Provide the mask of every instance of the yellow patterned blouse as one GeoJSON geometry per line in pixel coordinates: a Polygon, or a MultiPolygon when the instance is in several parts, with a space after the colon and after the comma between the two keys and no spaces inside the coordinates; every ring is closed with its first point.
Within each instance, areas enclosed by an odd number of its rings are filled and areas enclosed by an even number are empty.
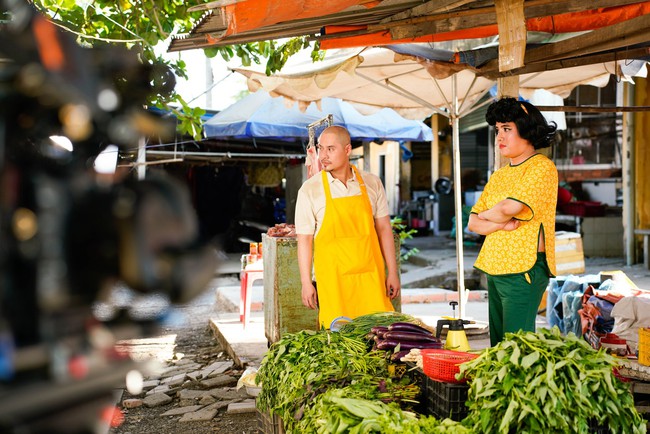
{"type": "Polygon", "coordinates": [[[556,273],[555,254],[555,219],[558,185],[558,173],[554,163],[542,154],[535,154],[520,164],[504,166],[495,172],[490,178],[483,192],[471,211],[476,214],[491,208],[501,201],[508,198],[519,201],[527,206],[515,218],[521,221],[520,227],[513,231],[496,231],[486,237],[474,267],[491,275],[502,275],[528,272],[535,264],[537,257],[539,232],[543,232],[548,267],[554,277],[556,273]]]}

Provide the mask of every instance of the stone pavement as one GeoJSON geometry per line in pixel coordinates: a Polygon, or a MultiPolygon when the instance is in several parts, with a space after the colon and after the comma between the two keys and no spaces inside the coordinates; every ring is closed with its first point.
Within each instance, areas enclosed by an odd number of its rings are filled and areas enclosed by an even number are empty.
{"type": "Polygon", "coordinates": [[[205,432],[214,432],[209,428],[215,423],[224,423],[239,418],[241,413],[251,413],[242,417],[257,417],[254,398],[245,387],[237,388],[237,383],[244,371],[224,354],[223,349],[215,345],[213,335],[206,328],[213,313],[217,310],[213,290],[225,283],[232,283],[232,277],[216,277],[204,292],[186,304],[176,306],[168,321],[162,324],[158,336],[120,340],[117,345],[120,351],[129,354],[132,359],[140,363],[138,369],[142,383],[135,377],[126,379],[127,390],[116,390],[115,402],[124,415],[124,423],[109,432],[122,433],[143,432],[141,428],[134,429],[134,425],[152,423],[157,427],[178,423],[178,427],[167,432],[196,432],[197,427],[205,427],[205,432]]]}
{"type": "MultiPolygon", "coordinates": [[[[231,361],[202,362],[189,357],[168,359],[157,372],[147,376],[142,385],[142,393],[136,393],[125,399],[121,399],[121,407],[126,413],[142,406],[150,407],[172,406],[159,417],[173,417],[181,424],[188,422],[211,421],[222,408],[229,414],[248,413],[257,413],[254,397],[248,394],[246,388],[235,388],[241,372],[231,361]]],[[[180,425],[178,433],[184,431],[180,425]]]]}

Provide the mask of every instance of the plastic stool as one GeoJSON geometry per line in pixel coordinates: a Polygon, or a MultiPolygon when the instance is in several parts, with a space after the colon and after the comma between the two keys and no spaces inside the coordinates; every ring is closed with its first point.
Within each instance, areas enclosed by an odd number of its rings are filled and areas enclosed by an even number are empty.
{"type": "Polygon", "coordinates": [[[249,267],[253,269],[245,269],[240,272],[240,279],[241,283],[240,290],[240,322],[242,322],[245,329],[250,318],[251,300],[251,291],[253,284],[256,280],[263,280],[263,270],[258,266],[256,267],[249,267]]]}

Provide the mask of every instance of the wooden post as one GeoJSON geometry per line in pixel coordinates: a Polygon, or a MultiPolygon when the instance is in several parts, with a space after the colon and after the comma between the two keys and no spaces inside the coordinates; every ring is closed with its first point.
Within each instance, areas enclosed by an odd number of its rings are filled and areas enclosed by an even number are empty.
{"type": "Polygon", "coordinates": [[[431,142],[431,186],[431,190],[435,189],[434,188],[435,182],[440,176],[440,155],[439,136],[438,134],[441,129],[439,123],[440,115],[434,113],[431,117],[431,127],[433,135],[433,138],[431,142]]]}
{"type": "MultiPolygon", "coordinates": [[[[518,98],[519,76],[510,76],[512,77],[499,78],[497,81],[497,98],[499,99],[503,97],[511,97],[518,98]]],[[[494,146],[494,171],[495,171],[509,163],[508,159],[503,157],[499,151],[498,146],[494,146]]]]}
{"type": "MultiPolygon", "coordinates": [[[[495,0],[495,6],[499,31],[499,70],[503,72],[524,66],[524,59],[526,44],[526,32],[523,0],[495,0]]],[[[497,97],[518,97],[519,85],[519,76],[512,76],[497,79],[497,97]]],[[[494,171],[508,163],[507,159],[503,158],[495,145],[494,171]]]]}
{"type": "MultiPolygon", "coordinates": [[[[648,175],[648,169],[650,166],[650,113],[646,112],[634,113],[633,130],[633,142],[629,145],[635,149],[627,151],[632,153],[634,164],[632,175],[634,186],[631,193],[634,197],[633,202],[635,215],[634,218],[636,228],[641,228],[645,229],[650,228],[650,178],[648,175]]],[[[650,84],[648,78],[635,78],[634,95],[636,105],[647,105],[650,101],[650,84]]]]}
{"type": "Polygon", "coordinates": [[[524,0],[496,0],[495,5],[499,34],[499,72],[507,71],[524,66],[524,58],[526,47],[526,30],[524,10],[524,0]]]}
{"type": "MultiPolygon", "coordinates": [[[[634,175],[635,171],[633,164],[636,159],[635,138],[634,136],[635,124],[638,118],[634,113],[624,112],[622,122],[621,162],[622,174],[622,209],[624,253],[626,265],[630,266],[636,263],[638,256],[636,250],[636,238],[633,231],[636,227],[636,217],[635,213],[636,205],[635,200],[636,184],[634,175]]],[[[633,105],[635,100],[634,96],[635,88],[628,83],[621,81],[617,86],[617,105],[633,105]]],[[[639,86],[645,88],[644,84],[647,80],[642,79],[643,83],[639,83],[639,86]]]]}

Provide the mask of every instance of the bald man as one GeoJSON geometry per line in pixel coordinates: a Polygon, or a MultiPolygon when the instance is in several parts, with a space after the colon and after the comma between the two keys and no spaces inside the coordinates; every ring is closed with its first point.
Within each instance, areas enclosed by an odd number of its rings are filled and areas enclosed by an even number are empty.
{"type": "Polygon", "coordinates": [[[395,247],[385,190],[379,178],[372,174],[364,172],[351,165],[349,159],[352,148],[349,132],[341,126],[332,126],[325,129],[319,137],[317,148],[322,170],[307,180],[299,190],[296,206],[295,223],[298,242],[298,257],[301,280],[303,304],[312,309],[319,309],[319,323],[321,328],[329,329],[333,321],[340,317],[354,318],[368,313],[394,311],[391,300],[399,296],[401,287],[397,267],[395,247]],[[312,265],[317,287],[313,284],[312,265]]]}

